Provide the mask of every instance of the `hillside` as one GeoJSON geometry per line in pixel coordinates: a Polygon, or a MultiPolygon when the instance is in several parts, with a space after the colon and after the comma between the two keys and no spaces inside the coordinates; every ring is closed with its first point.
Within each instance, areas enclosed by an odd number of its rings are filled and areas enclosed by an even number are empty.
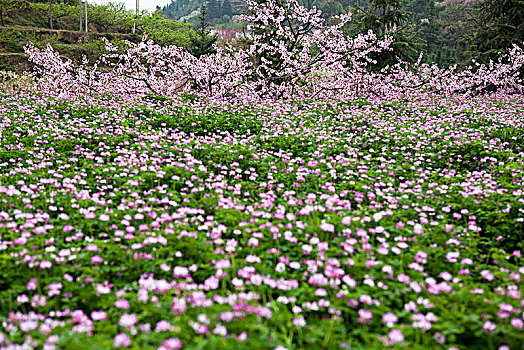
{"type": "MultiPolygon", "coordinates": [[[[231,16],[241,14],[245,9],[245,1],[241,0],[171,0],[171,3],[163,7],[162,10],[169,18],[182,21],[190,21],[197,16],[198,12],[203,4],[207,4],[206,5],[210,19],[218,24],[224,24],[229,18],[223,16],[231,16]]],[[[300,0],[299,3],[309,8],[315,7],[321,10],[324,18],[328,18],[338,14],[345,13],[349,11],[356,6],[364,8],[367,8],[368,4],[367,0],[300,0]]],[[[429,12],[436,0],[406,0],[406,7],[414,13],[423,15],[429,12]]]]}
{"type": "Polygon", "coordinates": [[[137,40],[137,35],[117,33],[99,33],[95,32],[87,33],[78,31],[50,29],[44,28],[16,26],[0,29],[5,36],[0,43],[0,70],[24,71],[28,70],[31,66],[26,57],[23,50],[24,45],[30,42],[34,43],[40,47],[50,44],[65,57],[78,61],[85,55],[91,57],[99,53],[102,49],[102,43],[101,39],[104,37],[113,42],[126,40],[133,41],[137,40]]]}
{"type": "Polygon", "coordinates": [[[234,25],[234,21],[233,17],[242,13],[245,8],[245,2],[241,0],[172,0],[170,4],[162,8],[162,12],[167,16],[172,19],[183,22],[188,22],[198,26],[198,15],[203,4],[206,4],[206,8],[208,13],[208,19],[211,25],[217,26],[226,25],[234,25]]]}
{"type": "MultiPolygon", "coordinates": [[[[233,17],[241,14],[246,9],[245,1],[241,0],[171,0],[171,3],[162,8],[163,13],[170,18],[184,22],[192,23],[198,25],[197,19],[200,8],[205,4],[209,16],[209,20],[212,25],[221,27],[236,26],[238,21],[233,17]]],[[[322,11],[323,17],[327,18],[348,11],[352,0],[302,0],[301,3],[308,8],[315,6],[322,11]]]]}
{"type": "Polygon", "coordinates": [[[50,44],[64,56],[79,62],[84,54],[92,60],[105,50],[102,38],[106,38],[114,43],[121,44],[127,40],[133,42],[139,41],[145,33],[156,42],[163,45],[175,45],[183,47],[188,47],[193,29],[192,24],[183,24],[168,18],[160,12],[151,13],[144,11],[137,17],[133,12],[125,10],[124,5],[89,5],[87,11],[88,15],[86,31],[85,18],[85,9],[83,9],[83,19],[81,29],[79,23],[79,6],[75,3],[60,2],[52,5],[52,24],[49,18],[49,4],[26,0],[12,0],[9,7],[4,6],[0,11],[1,19],[4,25],[0,27],[0,70],[13,70],[18,71],[25,70],[30,67],[23,54],[23,47],[31,42],[40,48],[50,44]]]}

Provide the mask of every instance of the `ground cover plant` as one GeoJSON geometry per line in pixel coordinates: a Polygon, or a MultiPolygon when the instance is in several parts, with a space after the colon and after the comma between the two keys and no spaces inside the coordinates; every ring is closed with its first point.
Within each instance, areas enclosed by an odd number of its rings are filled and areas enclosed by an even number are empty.
{"type": "Polygon", "coordinates": [[[515,46],[494,63],[462,69],[403,63],[377,71],[368,69],[369,54],[389,49],[388,38],[377,40],[373,33],[347,38],[342,29],[349,15],[326,27],[318,12],[300,7],[296,1],[251,2],[253,10],[245,16],[254,26],[244,45],[194,57],[180,48],[159,46],[145,40],[122,51],[108,45],[108,53],[96,65],[64,63],[56,52],[28,46],[26,51],[37,67],[28,87],[0,92],[0,347],[10,349],[156,348],[161,349],[308,349],[312,348],[521,349],[524,312],[522,251],[524,247],[524,106],[519,71],[524,63],[524,52],[515,46]]]}
{"type": "Polygon", "coordinates": [[[2,348],[176,348],[401,348],[518,349],[523,341],[522,256],[524,224],[523,169],[524,111],[521,96],[435,98],[431,96],[405,101],[359,99],[324,102],[230,102],[180,99],[176,101],[62,98],[16,92],[1,94],[0,112],[2,116],[0,210],[1,223],[0,342],[2,348]]]}

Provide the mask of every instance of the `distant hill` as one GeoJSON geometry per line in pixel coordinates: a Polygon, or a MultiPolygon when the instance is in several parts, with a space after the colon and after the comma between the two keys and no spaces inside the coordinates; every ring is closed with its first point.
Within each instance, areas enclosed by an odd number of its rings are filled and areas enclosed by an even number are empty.
{"type": "Polygon", "coordinates": [[[223,25],[235,26],[233,17],[242,13],[245,8],[245,1],[239,0],[171,0],[171,3],[162,8],[162,12],[169,18],[182,22],[191,23],[197,28],[199,24],[198,17],[202,5],[205,3],[208,15],[208,22],[213,26],[225,26],[223,25]]]}
{"type": "MultiPolygon", "coordinates": [[[[188,22],[198,26],[198,14],[203,4],[206,4],[206,8],[208,13],[208,19],[211,25],[221,27],[229,25],[235,26],[235,22],[233,16],[241,14],[246,8],[245,1],[241,0],[171,0],[171,3],[165,6],[161,9],[165,15],[172,19],[183,22],[188,22]]],[[[352,7],[357,6],[367,8],[367,0],[298,0],[302,5],[308,8],[316,7],[317,9],[321,10],[324,18],[329,18],[335,15],[349,12],[352,7]]],[[[419,14],[428,11],[436,0],[412,0],[407,3],[407,7],[412,9],[412,12],[419,14]]]]}

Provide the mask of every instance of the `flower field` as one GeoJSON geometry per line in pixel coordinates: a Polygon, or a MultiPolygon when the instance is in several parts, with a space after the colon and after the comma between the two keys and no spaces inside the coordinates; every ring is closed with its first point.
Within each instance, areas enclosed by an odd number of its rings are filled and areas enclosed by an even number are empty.
{"type": "Polygon", "coordinates": [[[521,96],[448,97],[422,96],[409,100],[361,99],[325,102],[202,102],[190,99],[141,101],[85,98],[63,99],[37,94],[2,94],[0,100],[1,135],[0,156],[0,348],[5,349],[108,349],[112,347],[174,349],[305,349],[309,348],[474,349],[521,349],[524,342],[523,322],[524,174],[524,105],[521,96]]]}

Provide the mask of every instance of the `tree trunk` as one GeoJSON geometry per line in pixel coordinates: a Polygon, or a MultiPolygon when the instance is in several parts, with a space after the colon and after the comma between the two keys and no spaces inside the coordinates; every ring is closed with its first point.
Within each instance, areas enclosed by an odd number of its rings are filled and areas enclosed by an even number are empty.
{"type": "Polygon", "coordinates": [[[50,29],[53,29],[53,19],[52,4],[52,0],[49,0],[49,23],[50,29]]]}
{"type": "Polygon", "coordinates": [[[85,30],[87,34],[88,31],[88,7],[87,7],[88,5],[87,0],[85,0],[85,10],[84,14],[85,20],[85,30]]]}
{"type": "Polygon", "coordinates": [[[79,30],[81,33],[82,29],[82,21],[83,23],[82,18],[82,0],[79,0],[79,15],[80,21],[79,30]]]}

